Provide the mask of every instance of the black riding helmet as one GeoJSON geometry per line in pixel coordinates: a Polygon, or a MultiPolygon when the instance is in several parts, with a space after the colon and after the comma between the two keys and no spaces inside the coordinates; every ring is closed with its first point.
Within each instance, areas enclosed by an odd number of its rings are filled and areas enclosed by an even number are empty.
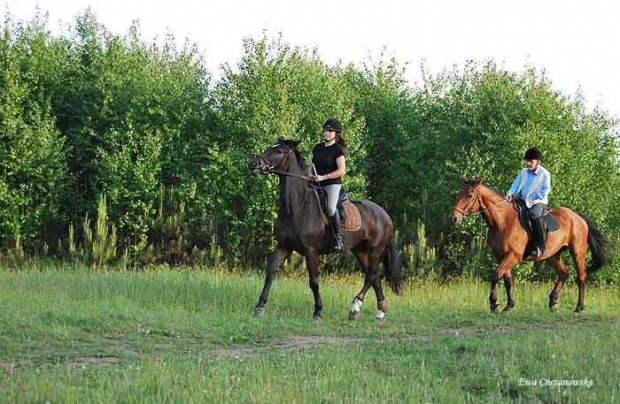
{"type": "Polygon", "coordinates": [[[334,118],[330,118],[325,122],[323,126],[324,130],[332,130],[338,132],[336,133],[341,133],[342,131],[342,126],[340,122],[336,119],[334,118]]]}
{"type": "Polygon", "coordinates": [[[542,153],[536,148],[530,148],[525,152],[524,159],[525,160],[533,160],[537,159],[542,161],[543,157],[542,153]]]}

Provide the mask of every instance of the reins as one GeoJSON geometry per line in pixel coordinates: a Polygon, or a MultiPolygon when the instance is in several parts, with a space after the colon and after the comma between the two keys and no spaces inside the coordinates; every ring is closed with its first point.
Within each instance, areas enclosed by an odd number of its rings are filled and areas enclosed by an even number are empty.
{"type": "Polygon", "coordinates": [[[274,169],[264,172],[267,174],[271,174],[271,173],[275,174],[288,176],[302,179],[311,182],[315,182],[314,178],[299,174],[291,173],[283,171],[277,170],[272,170],[274,169]]]}
{"type": "Polygon", "coordinates": [[[271,165],[267,164],[259,168],[265,174],[275,174],[293,177],[301,179],[312,182],[315,182],[315,179],[311,177],[305,175],[287,172],[287,171],[276,170],[275,167],[287,161],[294,150],[290,148],[286,145],[283,145],[288,148],[288,153],[281,159],[277,162],[271,165]]]}
{"type": "MultiPolygon", "coordinates": [[[[288,149],[288,153],[284,156],[277,162],[271,165],[266,164],[258,168],[264,174],[274,174],[298,178],[309,182],[313,183],[317,182],[315,178],[300,174],[288,172],[288,171],[277,170],[274,168],[286,162],[294,150],[283,144],[288,149]]],[[[320,198],[316,189],[313,189],[313,192],[316,197],[318,206],[320,211],[322,212],[321,203],[320,198]]],[[[330,225],[326,218],[322,213],[321,215],[323,220],[326,225],[330,225]]],[[[265,160],[261,158],[262,161],[265,162],[265,160]]]]}
{"type": "Polygon", "coordinates": [[[482,208],[483,205],[480,196],[480,192],[478,186],[474,187],[475,196],[467,206],[463,209],[456,207],[453,209],[460,213],[465,217],[480,214],[489,209],[502,203],[507,202],[505,199],[501,199],[500,201],[490,205],[481,209],[476,212],[470,212],[474,206],[477,201],[482,208]]]}

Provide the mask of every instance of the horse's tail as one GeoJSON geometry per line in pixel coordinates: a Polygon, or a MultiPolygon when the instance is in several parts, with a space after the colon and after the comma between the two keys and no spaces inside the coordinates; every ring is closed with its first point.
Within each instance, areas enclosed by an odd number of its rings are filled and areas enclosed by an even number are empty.
{"type": "Polygon", "coordinates": [[[610,260],[610,242],[607,236],[601,233],[596,227],[592,220],[582,214],[580,214],[588,226],[588,242],[591,252],[591,262],[587,269],[587,273],[590,274],[604,266],[610,260]]]}
{"type": "Polygon", "coordinates": [[[400,271],[398,252],[393,237],[392,237],[385,249],[382,258],[384,269],[384,275],[388,282],[390,287],[396,294],[400,293],[402,285],[402,275],[400,271]]]}

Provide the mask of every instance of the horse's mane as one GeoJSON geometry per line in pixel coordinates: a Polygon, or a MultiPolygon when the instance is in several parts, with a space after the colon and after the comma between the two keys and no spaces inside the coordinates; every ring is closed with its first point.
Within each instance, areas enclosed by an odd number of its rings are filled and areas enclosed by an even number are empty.
{"type": "Polygon", "coordinates": [[[503,194],[501,193],[495,188],[491,186],[486,183],[481,179],[472,179],[474,180],[469,180],[465,181],[465,184],[470,186],[478,184],[478,183],[482,186],[489,190],[497,196],[503,197],[503,194]]]}
{"type": "Polygon", "coordinates": [[[280,137],[277,142],[283,144],[293,150],[297,159],[299,167],[302,171],[306,171],[307,167],[306,159],[303,155],[297,148],[300,141],[287,139],[280,137]]]}
{"type": "Polygon", "coordinates": [[[503,194],[500,192],[495,188],[485,183],[482,183],[483,186],[488,189],[494,193],[498,196],[503,197],[503,194]]]}

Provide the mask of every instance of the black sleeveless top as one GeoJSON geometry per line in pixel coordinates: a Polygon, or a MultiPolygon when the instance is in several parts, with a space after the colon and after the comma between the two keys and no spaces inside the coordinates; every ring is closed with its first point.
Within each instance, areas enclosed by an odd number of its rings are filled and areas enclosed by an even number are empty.
{"type": "MultiPolygon", "coordinates": [[[[345,154],[341,146],[337,142],[330,146],[326,146],[323,142],[316,145],[313,150],[312,162],[315,166],[318,175],[325,175],[335,171],[338,169],[336,159],[345,154]]],[[[334,178],[319,182],[323,186],[335,184],[341,184],[342,182],[340,177],[334,178]]]]}

